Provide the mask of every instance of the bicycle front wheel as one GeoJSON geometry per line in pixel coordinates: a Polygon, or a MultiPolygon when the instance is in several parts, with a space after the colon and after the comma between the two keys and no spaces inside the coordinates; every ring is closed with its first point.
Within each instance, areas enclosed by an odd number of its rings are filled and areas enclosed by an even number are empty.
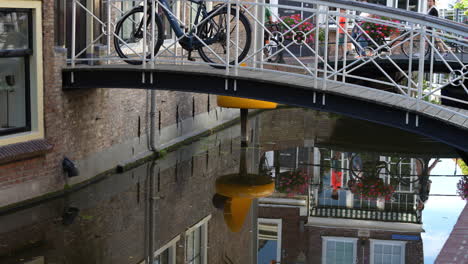
{"type": "Polygon", "coordinates": [[[154,48],[154,54],[158,53],[163,41],[163,36],[162,23],[159,15],[155,14],[155,18],[154,41],[153,38],[153,31],[151,27],[151,16],[148,15],[146,27],[144,24],[144,13],[143,7],[137,7],[126,14],[119,20],[116,26],[114,37],[114,46],[117,53],[121,58],[126,58],[125,62],[135,65],[140,65],[145,56],[144,51],[147,59],[151,58],[151,52],[154,48]],[[146,30],[146,43],[143,42],[144,30],[146,30]]]}
{"type": "Polygon", "coordinates": [[[234,66],[236,55],[237,53],[237,61],[240,62],[247,56],[251,43],[251,28],[247,18],[243,13],[239,13],[239,24],[236,24],[236,10],[232,7],[230,17],[228,17],[226,8],[219,10],[215,10],[209,13],[207,17],[212,17],[201,24],[198,31],[198,34],[203,41],[202,45],[198,50],[200,56],[205,62],[212,63],[214,68],[225,68],[226,59],[229,42],[229,64],[234,66]],[[236,41],[237,31],[240,38],[236,41]],[[230,29],[229,40],[228,39],[228,28],[230,29]]]}

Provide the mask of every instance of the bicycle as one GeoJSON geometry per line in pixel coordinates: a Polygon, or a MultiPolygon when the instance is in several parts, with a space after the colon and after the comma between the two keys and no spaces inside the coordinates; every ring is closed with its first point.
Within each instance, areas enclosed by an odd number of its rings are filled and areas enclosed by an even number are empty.
{"type": "Polygon", "coordinates": [[[269,62],[276,63],[280,63],[284,61],[280,43],[282,42],[282,34],[280,33],[280,29],[278,24],[276,23],[272,23],[274,24],[264,24],[271,33],[271,35],[266,31],[265,30],[264,49],[263,47],[264,56],[267,60],[269,62]]]}
{"type": "MultiPolygon", "coordinates": [[[[194,22],[194,26],[184,32],[184,28],[179,23],[177,19],[172,13],[168,0],[158,0],[159,4],[162,5],[162,10],[176,36],[181,47],[189,52],[188,57],[189,60],[194,60],[191,55],[192,51],[197,50],[203,61],[210,63],[211,66],[217,68],[226,68],[219,64],[224,64],[222,55],[227,53],[227,35],[228,23],[227,25],[228,6],[220,4],[214,7],[213,10],[208,12],[204,1],[190,0],[194,3],[198,5],[194,22]]],[[[163,30],[161,17],[156,11],[154,15],[154,41],[152,38],[152,18],[151,7],[152,3],[148,0],[146,23],[144,27],[144,6],[137,6],[128,12],[117,22],[114,37],[114,46],[117,53],[121,58],[128,59],[124,62],[135,65],[139,65],[143,62],[134,58],[142,58],[144,49],[148,54],[145,59],[151,59],[151,48],[153,48],[155,56],[160,49],[163,43],[163,30]],[[144,29],[142,28],[146,28],[146,43],[143,43],[144,29]]],[[[246,16],[241,12],[239,12],[239,25],[236,25],[236,7],[231,7],[229,20],[230,26],[230,53],[233,59],[228,63],[232,66],[235,62],[236,47],[240,50],[237,60],[240,63],[246,56],[250,48],[251,40],[251,26],[246,16]],[[236,29],[239,33],[239,46],[235,45],[236,29]]]]}
{"type": "MultiPolygon", "coordinates": [[[[413,38],[412,43],[410,38],[411,34],[407,31],[401,31],[399,36],[395,39],[385,38],[382,37],[373,39],[375,41],[368,40],[368,37],[363,34],[364,33],[357,34],[355,40],[358,44],[363,45],[360,43],[365,43],[368,45],[362,48],[366,52],[372,49],[376,51],[378,56],[381,57],[385,56],[387,54],[392,54],[392,47],[399,44],[401,52],[407,57],[409,58],[412,51],[412,57],[419,57],[420,53],[420,37],[413,38]]],[[[430,50],[429,45],[425,40],[424,42],[424,56],[428,55],[430,50]]],[[[354,45],[355,52],[362,55],[362,53],[355,43],[353,43],[354,45]]]]}

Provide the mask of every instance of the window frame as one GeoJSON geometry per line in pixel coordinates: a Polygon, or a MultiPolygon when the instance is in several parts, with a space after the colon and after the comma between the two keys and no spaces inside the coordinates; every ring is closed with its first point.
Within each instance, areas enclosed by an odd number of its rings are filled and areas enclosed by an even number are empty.
{"type": "MultiPolygon", "coordinates": [[[[278,228],[277,247],[276,257],[276,261],[279,262],[281,261],[282,241],[282,219],[280,218],[258,218],[257,221],[257,246],[259,238],[260,232],[259,224],[276,224],[278,228]]],[[[257,247],[257,251],[258,253],[258,249],[257,247]]]]}
{"type": "Polygon", "coordinates": [[[199,228],[201,228],[200,233],[201,240],[200,243],[200,252],[201,264],[206,264],[208,263],[207,259],[208,253],[208,223],[212,216],[211,217],[211,214],[204,218],[194,225],[187,229],[185,233],[184,250],[184,263],[189,263],[188,254],[187,255],[188,250],[187,246],[188,242],[187,238],[199,228]]]}
{"type": "Polygon", "coordinates": [[[327,262],[326,263],[327,242],[329,241],[348,242],[352,242],[353,244],[353,263],[357,263],[357,244],[358,238],[350,237],[342,237],[326,236],[322,236],[322,264],[326,264],[327,262]]]}
{"type": "MultiPolygon", "coordinates": [[[[169,249],[169,258],[170,264],[176,264],[177,243],[180,241],[181,236],[179,235],[178,235],[172,239],[163,246],[157,250],[153,253],[153,259],[157,258],[160,255],[166,250],[169,249]]],[[[146,262],[144,259],[143,261],[138,264],[145,264],[146,262]]]]}
{"type": "Polygon", "coordinates": [[[30,57],[33,53],[32,41],[33,37],[32,19],[32,10],[28,8],[0,8],[1,11],[12,12],[19,12],[26,13],[28,18],[28,26],[27,30],[28,42],[27,47],[22,49],[16,49],[0,50],[0,58],[23,58],[24,62],[24,74],[25,78],[24,82],[25,96],[25,125],[21,127],[17,127],[8,129],[8,128],[0,132],[0,137],[29,131],[31,130],[31,101],[30,68],[29,61],[30,57]]]}
{"type": "Polygon", "coordinates": [[[394,240],[384,240],[370,239],[370,263],[373,264],[375,255],[374,254],[374,247],[376,244],[387,245],[396,246],[400,246],[402,249],[401,260],[400,258],[401,264],[405,264],[406,254],[406,241],[394,240]]]}
{"type": "Polygon", "coordinates": [[[26,108],[27,117],[26,118],[27,127],[23,127],[16,129],[8,130],[8,134],[4,133],[0,133],[0,146],[12,144],[44,138],[43,96],[43,85],[42,34],[43,30],[42,25],[42,2],[35,0],[13,0],[9,1],[0,2],[0,9],[5,9],[23,11],[28,11],[29,15],[28,30],[31,30],[28,33],[29,38],[28,43],[29,47],[26,49],[21,49],[2,52],[2,57],[20,57],[24,56],[25,60],[25,85],[27,101],[26,108]]]}

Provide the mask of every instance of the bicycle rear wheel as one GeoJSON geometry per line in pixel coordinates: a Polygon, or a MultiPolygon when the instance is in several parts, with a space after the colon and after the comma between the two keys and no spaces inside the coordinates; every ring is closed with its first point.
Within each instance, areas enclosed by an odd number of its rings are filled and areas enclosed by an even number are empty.
{"type": "Polygon", "coordinates": [[[236,26],[236,10],[232,7],[230,17],[229,19],[227,15],[227,7],[219,10],[214,10],[208,14],[208,17],[213,16],[201,24],[198,29],[198,34],[204,43],[209,43],[209,45],[203,44],[198,50],[200,56],[205,62],[212,63],[214,68],[225,68],[224,64],[226,59],[228,41],[227,36],[228,23],[230,23],[230,36],[229,41],[230,47],[229,51],[230,57],[230,66],[235,64],[236,48],[238,53],[237,61],[240,62],[247,56],[251,43],[251,28],[247,18],[243,13],[239,13],[239,24],[236,26]],[[237,44],[236,40],[236,34],[238,29],[239,35],[239,40],[237,44]]]}
{"type": "MultiPolygon", "coordinates": [[[[429,50],[429,45],[426,40],[425,42],[423,39],[424,43],[424,54],[421,54],[420,47],[420,43],[421,39],[420,36],[416,36],[418,37],[413,38],[412,44],[410,38],[408,37],[401,41],[403,42],[401,45],[401,51],[408,57],[410,57],[411,52],[412,53],[412,57],[416,58],[422,55],[425,56],[428,54],[429,50]]],[[[405,34],[403,31],[402,35],[405,34]]]]}
{"type": "MultiPolygon", "coordinates": [[[[151,58],[152,40],[152,32],[150,15],[147,19],[147,27],[143,26],[144,14],[143,7],[137,7],[126,14],[119,20],[116,26],[114,38],[114,46],[117,53],[121,58],[128,58],[125,62],[135,65],[139,65],[142,64],[143,54],[144,49],[146,52],[146,58],[151,58]],[[143,42],[143,32],[146,28],[146,43],[143,42]]],[[[163,33],[161,20],[159,15],[155,14],[154,45],[154,54],[157,54],[163,42],[163,33]]]]}

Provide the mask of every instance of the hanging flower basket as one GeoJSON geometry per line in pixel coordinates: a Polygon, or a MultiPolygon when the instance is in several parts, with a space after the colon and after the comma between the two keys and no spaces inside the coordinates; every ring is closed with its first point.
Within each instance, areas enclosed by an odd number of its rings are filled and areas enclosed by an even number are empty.
{"type": "MultiPolygon", "coordinates": [[[[383,44],[384,39],[389,37],[394,34],[399,34],[399,29],[394,27],[389,26],[384,24],[380,24],[372,21],[368,21],[366,22],[362,22],[360,25],[365,32],[369,35],[369,37],[379,44],[383,44]]],[[[382,17],[374,16],[375,19],[377,19],[394,22],[395,23],[401,23],[397,20],[394,20],[386,17],[382,17]]],[[[370,41],[370,39],[366,36],[365,39],[369,41],[370,41]]]]}
{"type": "Polygon", "coordinates": [[[394,189],[391,185],[385,184],[382,179],[378,178],[364,178],[364,179],[356,181],[350,186],[351,191],[358,196],[363,199],[375,200],[380,198],[384,198],[386,200],[390,200],[393,193],[394,189]]]}
{"type": "Polygon", "coordinates": [[[464,200],[468,200],[468,176],[463,176],[459,181],[457,184],[457,194],[464,200]]]}
{"type": "Polygon", "coordinates": [[[314,38],[313,32],[310,32],[314,29],[314,25],[310,19],[305,20],[301,18],[301,14],[296,14],[289,16],[281,17],[282,23],[280,22],[279,24],[285,40],[294,41],[299,44],[304,42],[309,43],[313,42],[314,38]]]}
{"type": "Polygon", "coordinates": [[[309,181],[309,176],[300,170],[289,171],[280,173],[276,188],[277,192],[285,193],[289,196],[293,196],[297,194],[302,195],[307,194],[307,189],[309,181]]]}

